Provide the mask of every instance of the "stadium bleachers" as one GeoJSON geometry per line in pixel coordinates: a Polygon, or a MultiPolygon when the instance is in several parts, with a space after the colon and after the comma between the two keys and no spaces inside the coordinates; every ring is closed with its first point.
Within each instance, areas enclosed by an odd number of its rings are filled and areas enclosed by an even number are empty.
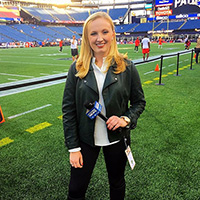
{"type": "Polygon", "coordinates": [[[0,33],[1,37],[0,38],[0,42],[10,42],[19,41],[23,42],[30,41],[36,41],[38,42],[46,40],[53,41],[58,40],[56,39],[72,38],[72,35],[76,35],[77,40],[81,37],[77,34],[83,30],[78,27],[71,27],[67,28],[63,26],[61,27],[56,26],[52,27],[35,25],[31,24],[14,24],[12,25],[1,25],[0,28],[0,33]]]}
{"type": "Polygon", "coordinates": [[[105,12],[109,14],[113,20],[118,20],[123,19],[128,10],[127,8],[123,8],[109,9],[92,9],[88,11],[79,12],[71,10],[60,10],[39,8],[31,7],[23,7],[24,10],[40,20],[47,21],[85,21],[88,17],[89,15],[99,11],[105,12]]]}
{"type": "Polygon", "coordinates": [[[78,38],[81,37],[79,36],[80,34],[81,35],[83,30],[83,27],[81,26],[69,26],[68,28],[75,33],[75,34],[79,34],[79,35],[78,36],[78,38]]]}
{"type": "Polygon", "coordinates": [[[121,25],[117,25],[115,28],[116,33],[122,33],[127,32],[131,32],[132,29],[138,25],[135,23],[132,24],[127,24],[121,25]]]}
{"type": "Polygon", "coordinates": [[[0,31],[1,35],[6,36],[6,38],[5,36],[6,42],[22,41],[27,41],[31,40],[32,41],[33,39],[19,31],[18,31],[11,26],[9,25],[10,26],[4,25],[0,25],[0,31]]]}
{"type": "Polygon", "coordinates": [[[189,20],[179,29],[182,30],[197,29],[199,29],[200,27],[200,19],[196,20],[189,20]]]}
{"type": "MultiPolygon", "coordinates": [[[[116,25],[115,30],[117,34],[121,34],[128,33],[133,35],[143,35],[151,31],[164,31],[169,30],[174,31],[189,30],[194,32],[196,29],[200,29],[200,19],[194,20],[171,22],[162,21],[153,23],[151,22],[143,23],[121,24],[123,20],[126,16],[129,11],[128,8],[99,9],[91,9],[87,11],[76,11],[73,9],[44,8],[30,7],[22,7],[23,11],[31,18],[36,18],[40,25],[32,24],[24,24],[2,25],[0,27],[0,42],[5,42],[20,41],[24,42],[29,41],[35,41],[39,42],[47,40],[54,41],[59,39],[70,38],[75,34],[77,39],[81,38],[83,28],[82,26],[83,22],[87,19],[89,15],[94,13],[100,11],[108,13],[115,22],[120,23],[120,25],[116,25]],[[45,26],[43,23],[40,22],[45,22],[45,26]]],[[[5,12],[9,10],[9,9],[0,10],[0,17],[6,15],[12,18],[15,14],[12,12],[5,12]]]]}
{"type": "Polygon", "coordinates": [[[22,8],[33,16],[40,19],[41,21],[41,19],[48,20],[52,21],[55,20],[52,16],[52,15],[49,14],[47,10],[40,8],[26,7],[24,7],[22,8]]]}
{"type": "Polygon", "coordinates": [[[84,21],[89,17],[89,13],[87,12],[79,12],[81,13],[77,12],[73,12],[75,13],[70,13],[70,16],[76,21],[84,21]]]}
{"type": "Polygon", "coordinates": [[[152,30],[154,29],[152,28],[156,28],[160,23],[161,22],[157,22],[153,23],[142,23],[140,24],[136,27],[135,28],[133,31],[134,32],[146,32],[152,30]]]}
{"type": "Polygon", "coordinates": [[[109,12],[110,17],[114,20],[120,20],[118,19],[123,18],[128,10],[127,8],[118,8],[114,9],[110,9],[109,12]]]}
{"type": "Polygon", "coordinates": [[[179,27],[185,22],[174,22],[166,23],[168,22],[163,22],[157,26],[154,30],[156,31],[159,30],[175,30],[179,29],[179,27]]]}
{"type": "Polygon", "coordinates": [[[68,38],[72,38],[72,35],[76,35],[77,40],[79,38],[81,37],[75,33],[71,30],[66,27],[62,26],[60,27],[51,27],[51,29],[52,29],[56,32],[68,38]]]}

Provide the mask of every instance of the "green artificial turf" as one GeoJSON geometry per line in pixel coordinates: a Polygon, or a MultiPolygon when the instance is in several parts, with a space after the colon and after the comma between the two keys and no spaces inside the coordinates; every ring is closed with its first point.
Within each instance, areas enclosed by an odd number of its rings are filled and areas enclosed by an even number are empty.
{"type": "MultiPolygon", "coordinates": [[[[193,64],[194,70],[189,70],[190,58],[190,54],[180,56],[180,72],[181,76],[175,76],[176,64],[176,57],[163,60],[163,73],[162,82],[165,85],[156,85],[158,82],[159,72],[146,73],[154,70],[157,63],[160,68],[160,61],[139,65],[137,66],[141,79],[147,103],[146,108],[144,112],[139,119],[137,128],[131,132],[131,146],[136,165],[133,172],[127,163],[125,175],[127,188],[125,200],[199,200],[200,194],[200,174],[199,170],[200,166],[200,137],[199,133],[200,127],[199,123],[200,109],[199,99],[200,93],[199,87],[200,83],[199,75],[200,73],[200,64],[193,64]]],[[[58,117],[62,115],[61,108],[64,83],[3,97],[0,97],[0,102],[5,118],[6,122],[0,125],[0,140],[7,137],[13,140],[13,142],[0,147],[0,158],[1,162],[0,167],[0,196],[2,200],[20,199],[21,200],[65,200],[67,196],[67,190],[70,174],[69,154],[64,145],[62,122],[58,117]],[[50,123],[49,126],[33,133],[27,132],[28,129],[44,122],[50,123]],[[11,119],[7,118],[48,104],[51,104],[51,106],[11,119]]],[[[34,48],[32,49],[11,49],[1,51],[1,60],[10,60],[12,56],[10,58],[6,57],[8,50],[11,56],[14,51],[18,56],[18,61],[23,63],[26,59],[25,57],[30,54],[28,61],[33,62],[31,54],[33,56],[34,62],[47,63],[62,65],[67,65],[58,67],[48,65],[40,66],[32,64],[30,70],[26,70],[30,65],[12,65],[13,70],[8,67],[1,64],[0,73],[13,73],[24,74],[36,77],[40,76],[41,71],[45,73],[53,74],[53,71],[65,71],[72,61],[66,60],[54,60],[51,56],[42,60],[36,58],[43,51],[51,53],[59,50],[56,48],[34,48]]],[[[86,196],[86,200],[109,200],[109,189],[104,159],[101,151],[86,196]]],[[[165,46],[176,48],[174,51],[183,50],[183,44],[163,44],[163,54],[172,52],[172,50],[164,50],[165,46]]],[[[138,59],[142,57],[141,53],[135,53],[129,48],[128,54],[131,59],[138,59]]],[[[157,49],[157,44],[152,44],[152,49],[151,54],[159,55],[160,50],[157,49]]],[[[120,45],[120,52],[126,52],[131,45],[120,45]]],[[[6,79],[2,80],[5,75],[0,75],[1,82],[10,82],[6,79]]]]}

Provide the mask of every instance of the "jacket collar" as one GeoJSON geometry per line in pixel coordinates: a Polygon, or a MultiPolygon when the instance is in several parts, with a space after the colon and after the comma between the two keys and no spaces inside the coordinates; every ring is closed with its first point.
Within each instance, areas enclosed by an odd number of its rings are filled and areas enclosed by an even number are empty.
{"type": "MultiPolygon", "coordinates": [[[[99,94],[96,80],[93,69],[92,64],[90,61],[90,67],[87,75],[84,79],[84,83],[94,91],[98,94],[99,94]]],[[[107,73],[104,84],[103,89],[103,90],[105,89],[114,83],[118,81],[117,75],[114,73],[115,67],[116,69],[116,64],[112,65],[111,65],[108,70],[107,73]]]]}

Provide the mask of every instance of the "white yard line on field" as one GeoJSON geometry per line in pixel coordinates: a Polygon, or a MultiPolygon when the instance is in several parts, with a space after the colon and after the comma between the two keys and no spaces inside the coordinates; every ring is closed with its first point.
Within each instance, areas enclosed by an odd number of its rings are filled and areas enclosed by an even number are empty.
{"type": "Polygon", "coordinates": [[[51,74],[44,73],[40,73],[40,75],[50,76],[49,75],[51,74]]]}
{"type": "Polygon", "coordinates": [[[7,78],[9,79],[6,80],[17,81],[19,80],[17,79],[7,78]]]}
{"type": "Polygon", "coordinates": [[[145,73],[143,74],[145,75],[155,72],[153,70],[145,73]]]}
{"type": "Polygon", "coordinates": [[[26,114],[39,110],[40,110],[47,107],[51,106],[51,104],[48,104],[43,106],[27,111],[26,111],[22,113],[21,113],[8,117],[8,119],[12,119],[26,114]]]}
{"type": "Polygon", "coordinates": [[[5,63],[20,64],[24,64],[39,65],[44,65],[49,66],[47,65],[52,66],[66,66],[66,64],[58,64],[44,63],[38,63],[24,62],[10,61],[4,61],[0,60],[0,63],[5,63]]]}
{"type": "Polygon", "coordinates": [[[53,71],[53,73],[62,73],[64,72],[58,71],[53,71]]]}
{"type": "Polygon", "coordinates": [[[23,77],[31,78],[35,76],[20,75],[16,74],[10,74],[4,73],[0,73],[0,75],[12,76],[23,77]]]}

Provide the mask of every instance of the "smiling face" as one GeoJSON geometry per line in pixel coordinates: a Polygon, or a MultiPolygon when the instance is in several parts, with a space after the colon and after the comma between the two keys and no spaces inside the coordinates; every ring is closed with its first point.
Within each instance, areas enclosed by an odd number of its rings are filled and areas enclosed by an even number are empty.
{"type": "Polygon", "coordinates": [[[95,57],[100,57],[98,56],[105,57],[107,56],[110,49],[111,44],[114,36],[114,32],[112,29],[111,25],[108,20],[105,19],[101,17],[99,18],[98,18],[88,24],[88,38],[90,46],[92,49],[95,57]]]}

